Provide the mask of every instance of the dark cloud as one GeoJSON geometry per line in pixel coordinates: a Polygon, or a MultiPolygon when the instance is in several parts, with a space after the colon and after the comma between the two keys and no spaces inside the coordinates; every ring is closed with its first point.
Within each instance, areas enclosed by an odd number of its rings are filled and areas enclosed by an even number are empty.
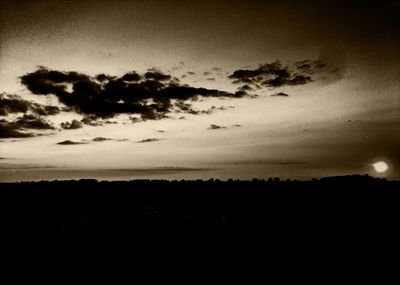
{"type": "Polygon", "coordinates": [[[144,139],[136,142],[139,143],[144,143],[155,142],[160,141],[165,139],[159,138],[147,138],[149,139],[144,139]]]}
{"type": "Polygon", "coordinates": [[[263,86],[270,87],[278,87],[288,85],[296,85],[305,84],[312,81],[311,76],[305,76],[301,74],[296,74],[289,71],[288,67],[284,67],[278,60],[271,63],[264,64],[255,69],[239,70],[233,71],[235,72],[228,77],[234,80],[234,83],[239,83],[248,85],[251,84],[259,84],[263,86]]]}
{"type": "Polygon", "coordinates": [[[189,75],[195,75],[197,73],[190,71],[186,73],[189,75]]]}
{"type": "Polygon", "coordinates": [[[60,124],[63,129],[78,129],[83,127],[83,126],[82,122],[79,121],[75,119],[70,122],[64,122],[60,124]]]}
{"type": "Polygon", "coordinates": [[[10,114],[17,113],[25,113],[30,112],[42,116],[56,115],[56,114],[60,113],[60,108],[56,106],[43,105],[33,102],[22,99],[19,95],[10,94],[2,93],[0,96],[0,116],[6,116],[10,114]]]}
{"type": "Polygon", "coordinates": [[[100,82],[102,82],[114,79],[115,78],[114,76],[110,76],[105,74],[99,74],[95,76],[95,79],[100,82]]]}
{"type": "Polygon", "coordinates": [[[237,90],[240,91],[245,92],[249,91],[253,91],[255,89],[253,88],[248,85],[244,85],[242,86],[237,90]]]}
{"type": "Polygon", "coordinates": [[[36,103],[32,103],[31,109],[33,113],[35,113],[39,115],[44,116],[56,115],[60,113],[60,108],[56,106],[50,106],[46,105],[44,106],[36,103]]]}
{"type": "Polygon", "coordinates": [[[208,115],[213,113],[216,111],[221,110],[225,110],[232,109],[235,107],[233,106],[219,106],[221,107],[212,106],[211,108],[207,109],[199,110],[194,108],[191,104],[180,101],[179,101],[174,105],[177,110],[177,112],[181,112],[186,113],[193,115],[199,115],[203,114],[208,115]]]}
{"type": "Polygon", "coordinates": [[[209,128],[207,129],[211,130],[224,129],[227,127],[217,125],[215,124],[211,124],[209,128]]]}
{"type": "Polygon", "coordinates": [[[82,123],[89,125],[97,125],[99,119],[111,118],[120,114],[137,114],[144,120],[155,120],[168,117],[167,114],[173,111],[173,101],[195,100],[199,97],[227,97],[234,98],[246,96],[240,93],[234,94],[227,92],[213,89],[199,88],[179,84],[178,80],[155,69],[150,70],[141,76],[135,72],[128,73],[119,78],[101,74],[93,78],[87,75],[75,72],[62,72],[49,70],[41,66],[36,72],[29,73],[21,77],[21,81],[33,94],[42,95],[54,94],[67,108],[85,116],[82,123]],[[72,92],[67,88],[72,86],[72,92]]]}
{"type": "Polygon", "coordinates": [[[215,81],[217,79],[213,78],[206,78],[207,81],[215,81]]]}
{"type": "Polygon", "coordinates": [[[120,78],[124,81],[131,82],[136,82],[141,80],[141,76],[137,73],[135,71],[131,71],[133,72],[128,73],[121,77],[123,78],[120,78]]]}
{"type": "Polygon", "coordinates": [[[112,140],[113,139],[102,137],[97,137],[91,140],[95,142],[100,142],[112,140]]]}
{"type": "Polygon", "coordinates": [[[232,106],[222,106],[218,107],[214,106],[210,109],[223,110],[233,109],[236,107],[232,106]]]}
{"type": "Polygon", "coordinates": [[[143,121],[139,118],[130,116],[129,118],[132,123],[137,123],[143,121]]]}
{"type": "Polygon", "coordinates": [[[214,67],[213,69],[212,67],[212,71],[222,71],[222,68],[218,67],[214,67]]]}
{"type": "Polygon", "coordinates": [[[340,59],[336,59],[335,62],[336,66],[330,65],[329,65],[321,60],[305,60],[297,62],[294,64],[296,71],[302,74],[306,75],[311,76],[316,80],[332,81],[340,79],[343,77],[342,72],[343,67],[344,68],[343,64],[340,59]],[[341,68],[336,67],[341,65],[341,68]]]}
{"type": "Polygon", "coordinates": [[[239,90],[235,92],[235,96],[236,95],[239,97],[244,97],[250,95],[245,91],[239,90]]]}
{"type": "Polygon", "coordinates": [[[16,129],[14,125],[4,120],[0,120],[0,138],[23,138],[34,137],[35,135],[31,133],[22,132],[16,129]]]}
{"type": "Polygon", "coordinates": [[[88,144],[85,142],[77,142],[69,140],[66,140],[64,141],[56,143],[59,145],[77,145],[88,144]]]}
{"type": "Polygon", "coordinates": [[[269,96],[273,97],[289,97],[289,95],[285,93],[281,92],[277,92],[279,93],[275,93],[269,96]]]}
{"type": "Polygon", "coordinates": [[[104,122],[100,120],[94,115],[87,115],[89,116],[85,116],[81,121],[83,124],[91,126],[103,126],[104,122]]]}
{"type": "MultiPolygon", "coordinates": [[[[340,70],[337,68],[328,66],[328,65],[320,60],[306,60],[294,63],[294,67],[283,66],[281,62],[278,60],[271,63],[264,64],[255,69],[242,69],[234,71],[229,77],[236,84],[242,84],[247,89],[251,86],[258,88],[261,87],[273,87],[271,88],[286,86],[302,85],[324,78],[326,79],[331,77],[340,78],[340,70]]],[[[240,90],[243,91],[248,91],[246,90],[240,90]]]]}
{"type": "Polygon", "coordinates": [[[16,96],[4,94],[0,94],[0,116],[6,116],[11,113],[25,113],[29,110],[30,104],[30,102],[23,100],[20,98],[16,96]]]}
{"type": "Polygon", "coordinates": [[[34,115],[26,115],[26,114],[21,117],[18,117],[13,123],[17,129],[31,129],[44,130],[55,129],[53,125],[46,121],[42,118],[34,115]]]}
{"type": "MultiPolygon", "coordinates": [[[[227,127],[214,124],[211,124],[209,128],[207,129],[210,130],[226,129],[229,127],[227,127]]],[[[230,127],[232,128],[239,128],[243,126],[239,124],[235,124],[230,127]]]]}
{"type": "Polygon", "coordinates": [[[158,81],[167,81],[171,79],[172,77],[169,75],[165,74],[160,71],[156,69],[152,69],[150,70],[144,74],[145,79],[150,79],[158,81]]]}
{"type": "Polygon", "coordinates": [[[42,118],[38,116],[34,115],[29,115],[25,114],[22,116],[17,118],[13,121],[8,121],[4,119],[0,119],[0,138],[22,138],[33,137],[39,134],[29,132],[24,132],[27,130],[49,130],[56,129],[52,125],[42,118]]]}
{"type": "Polygon", "coordinates": [[[0,119],[0,138],[23,138],[37,136],[30,132],[23,132],[29,130],[51,130],[55,128],[49,123],[42,118],[34,115],[26,115],[26,114],[21,117],[19,117],[13,121],[8,121],[4,119],[0,119]]]}

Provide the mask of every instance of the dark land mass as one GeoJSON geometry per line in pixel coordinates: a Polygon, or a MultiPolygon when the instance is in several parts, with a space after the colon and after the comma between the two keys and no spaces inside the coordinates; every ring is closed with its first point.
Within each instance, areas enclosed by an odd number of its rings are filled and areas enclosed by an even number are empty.
{"type": "Polygon", "coordinates": [[[10,251],[8,262],[13,259],[18,269],[25,262],[24,270],[40,267],[47,274],[52,272],[59,277],[72,278],[76,276],[102,276],[115,266],[118,270],[130,262],[140,264],[128,268],[129,275],[150,271],[148,278],[158,272],[180,275],[184,272],[192,272],[187,280],[210,274],[210,268],[224,278],[229,277],[235,279],[236,274],[247,270],[253,274],[244,273],[244,282],[256,273],[264,279],[276,274],[281,278],[291,277],[299,278],[300,274],[308,274],[318,279],[318,273],[325,272],[324,281],[340,274],[336,266],[346,267],[354,275],[360,276],[368,267],[373,269],[383,263],[395,266],[390,256],[397,256],[399,240],[398,227],[400,219],[400,182],[357,175],[353,176],[323,178],[319,180],[303,181],[280,181],[276,179],[245,181],[161,181],[140,180],[121,182],[99,182],[95,180],[7,183],[0,183],[0,218],[2,246],[10,251]],[[78,267],[77,273],[70,270],[71,265],[78,267]],[[45,263],[38,263],[39,258],[45,256],[45,263]],[[357,271],[355,266],[362,266],[363,272],[357,271]]]}
{"type": "Polygon", "coordinates": [[[400,221],[400,181],[391,181],[364,176],[357,175],[342,177],[331,177],[308,181],[281,181],[277,178],[265,180],[239,181],[200,180],[190,181],[138,180],[122,182],[99,182],[94,180],[6,183],[1,183],[0,200],[1,222],[5,233],[14,239],[59,238],[124,238],[140,234],[143,228],[187,228],[217,231],[246,230],[261,232],[274,235],[283,231],[307,229],[321,230],[369,228],[374,229],[387,227],[400,221]]]}

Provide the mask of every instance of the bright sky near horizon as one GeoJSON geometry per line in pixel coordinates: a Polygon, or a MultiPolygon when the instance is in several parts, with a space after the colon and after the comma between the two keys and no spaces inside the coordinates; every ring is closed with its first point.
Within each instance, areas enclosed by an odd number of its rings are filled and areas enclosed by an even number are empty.
{"type": "Polygon", "coordinates": [[[305,178],[358,173],[400,179],[400,64],[398,31],[400,6],[397,1],[327,1],[322,4],[317,1],[216,1],[56,1],[0,1],[0,94],[0,180],[48,179],[77,178],[87,175],[112,179],[116,177],[126,179],[138,177],[167,178],[242,178],[278,176],[285,178],[305,178]],[[378,160],[389,164],[389,170],[384,173],[375,173],[373,166],[378,160]],[[80,175],[71,171],[82,170],[80,175]]]}

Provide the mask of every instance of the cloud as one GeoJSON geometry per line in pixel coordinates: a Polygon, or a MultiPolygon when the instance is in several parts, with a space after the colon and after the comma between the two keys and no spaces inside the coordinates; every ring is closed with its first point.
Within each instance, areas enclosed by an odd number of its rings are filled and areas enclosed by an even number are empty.
{"type": "MultiPolygon", "coordinates": [[[[102,82],[114,79],[116,77],[104,74],[99,74],[95,76],[95,79],[100,82],[102,82]]],[[[129,74],[125,74],[128,75],[129,77],[129,74]]]]}
{"type": "Polygon", "coordinates": [[[13,95],[10,95],[3,93],[1,94],[0,95],[0,116],[6,116],[11,113],[25,113],[29,110],[30,104],[30,102],[21,99],[17,96],[13,95]]]}
{"type": "MultiPolygon", "coordinates": [[[[209,128],[208,129],[208,130],[212,130],[227,129],[228,127],[218,125],[214,124],[211,124],[209,128]]],[[[230,127],[228,128],[239,128],[243,126],[239,124],[235,124],[230,127]]]]}
{"type": "Polygon", "coordinates": [[[238,90],[239,91],[247,92],[248,91],[252,91],[255,89],[253,88],[246,84],[246,85],[241,86],[238,90]]]}
{"type": "Polygon", "coordinates": [[[91,126],[102,126],[104,125],[104,121],[103,120],[99,120],[95,115],[87,115],[89,116],[85,116],[81,121],[83,124],[91,126]]]}
{"type": "Polygon", "coordinates": [[[34,137],[35,135],[31,133],[22,132],[15,128],[15,126],[11,123],[10,123],[5,120],[0,120],[0,138],[23,138],[34,137]]]}
{"type": "Polygon", "coordinates": [[[4,119],[0,119],[0,138],[24,138],[33,137],[41,134],[35,134],[31,132],[24,132],[27,130],[52,130],[56,128],[52,125],[42,118],[38,116],[34,115],[29,115],[25,114],[17,118],[13,121],[8,121],[4,119]]]}
{"type": "Polygon", "coordinates": [[[172,77],[169,75],[165,74],[160,71],[156,69],[151,69],[143,75],[145,79],[150,79],[158,81],[167,81],[171,79],[172,77]]]}
{"type": "Polygon", "coordinates": [[[56,143],[59,145],[77,145],[88,144],[85,142],[77,142],[69,140],[66,140],[64,141],[56,143]]]}
{"type": "Polygon", "coordinates": [[[33,113],[35,113],[39,115],[44,116],[56,115],[60,113],[60,108],[56,106],[41,105],[37,103],[32,103],[31,109],[33,113]]]}
{"type": "Polygon", "coordinates": [[[275,93],[271,95],[269,96],[271,97],[289,97],[289,95],[285,93],[281,92],[277,92],[279,93],[275,93]]]}
{"type": "Polygon", "coordinates": [[[83,127],[83,126],[82,122],[79,121],[75,119],[70,122],[64,122],[60,124],[63,129],[78,129],[83,127]]]}
{"type": "Polygon", "coordinates": [[[121,79],[124,81],[129,82],[137,82],[141,80],[141,76],[137,73],[134,71],[128,73],[124,75],[123,75],[121,79]]]}
{"type": "Polygon", "coordinates": [[[271,63],[262,64],[258,68],[252,69],[242,69],[234,71],[229,77],[236,84],[243,84],[242,88],[247,85],[246,89],[251,86],[258,88],[263,87],[269,87],[276,88],[276,87],[302,85],[307,84],[319,79],[331,77],[340,78],[339,74],[342,72],[337,68],[331,67],[320,60],[307,60],[296,62],[293,67],[285,66],[278,60],[271,63]]]}
{"type": "Polygon", "coordinates": [[[219,106],[221,107],[212,106],[211,108],[207,109],[200,110],[194,109],[192,105],[191,104],[179,101],[173,106],[175,107],[177,112],[179,113],[180,112],[187,113],[193,115],[202,115],[200,114],[208,115],[213,113],[216,111],[221,110],[225,110],[232,109],[235,107],[233,106],[219,106]]]}
{"type": "Polygon", "coordinates": [[[232,73],[229,78],[234,80],[234,83],[240,83],[248,85],[251,84],[259,84],[263,86],[270,87],[278,87],[286,85],[296,85],[305,84],[312,81],[311,76],[305,76],[301,74],[292,74],[287,67],[282,66],[282,64],[278,61],[261,65],[257,68],[252,70],[251,69],[245,70],[237,70],[232,73]]]}
{"type": "Polygon", "coordinates": [[[194,100],[200,97],[217,97],[240,98],[246,94],[231,93],[214,89],[198,88],[180,84],[178,80],[153,68],[141,76],[133,71],[119,77],[100,74],[94,77],[75,72],[64,72],[49,70],[44,67],[38,69],[21,77],[21,82],[34,94],[44,96],[54,94],[60,102],[73,111],[85,116],[81,123],[92,125],[97,125],[97,121],[111,118],[120,114],[137,114],[144,120],[155,120],[166,118],[173,110],[173,102],[183,102],[189,100],[194,100]]]}
{"type": "Polygon", "coordinates": [[[44,116],[55,115],[60,113],[60,108],[56,106],[43,105],[33,102],[22,99],[20,96],[12,94],[2,93],[0,95],[0,116],[7,116],[14,113],[25,113],[29,112],[33,114],[44,116]]]}
{"type": "Polygon", "coordinates": [[[227,127],[217,125],[215,124],[211,124],[209,128],[207,129],[211,130],[224,129],[227,127]]]}
{"type": "Polygon", "coordinates": [[[54,126],[49,123],[39,116],[31,115],[24,114],[22,117],[17,117],[16,121],[12,122],[16,129],[31,129],[44,130],[55,129],[54,126]]]}
{"type": "Polygon", "coordinates": [[[138,143],[144,143],[155,142],[160,141],[165,139],[162,138],[147,138],[149,139],[145,139],[138,141],[136,142],[138,143]]]}
{"type": "Polygon", "coordinates": [[[93,138],[92,141],[96,142],[100,142],[112,140],[113,139],[102,137],[95,137],[97,138],[93,138]]]}

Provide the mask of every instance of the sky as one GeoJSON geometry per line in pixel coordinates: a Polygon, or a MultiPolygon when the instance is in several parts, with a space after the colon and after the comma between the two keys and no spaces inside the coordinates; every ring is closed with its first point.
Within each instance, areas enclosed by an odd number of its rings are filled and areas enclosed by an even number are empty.
{"type": "Polygon", "coordinates": [[[190,179],[245,179],[275,177],[302,179],[334,175],[365,174],[400,180],[400,41],[397,29],[400,25],[400,1],[234,1],[230,0],[170,1],[116,1],[0,0],[0,181],[94,178],[111,180],[141,178],[190,179]],[[390,168],[384,173],[377,173],[372,165],[383,160],[390,168]]]}

